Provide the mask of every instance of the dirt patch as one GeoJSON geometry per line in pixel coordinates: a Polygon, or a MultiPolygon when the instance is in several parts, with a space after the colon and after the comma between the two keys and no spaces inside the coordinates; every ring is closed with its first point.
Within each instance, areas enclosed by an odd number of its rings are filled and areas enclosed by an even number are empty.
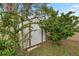
{"type": "Polygon", "coordinates": [[[67,38],[70,40],[75,41],[79,41],[79,33],[75,33],[75,35],[72,35],[74,36],[67,38]]]}

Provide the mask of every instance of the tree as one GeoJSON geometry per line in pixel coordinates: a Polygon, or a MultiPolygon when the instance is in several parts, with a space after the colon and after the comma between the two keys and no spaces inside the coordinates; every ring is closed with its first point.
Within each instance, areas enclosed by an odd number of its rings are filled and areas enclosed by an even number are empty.
{"type": "MultiPolygon", "coordinates": [[[[18,5],[16,4],[9,4],[7,3],[5,4],[0,5],[3,7],[0,7],[4,9],[0,14],[1,18],[0,19],[0,34],[2,39],[4,40],[5,39],[6,40],[11,44],[9,45],[13,44],[13,47],[10,47],[10,49],[14,49],[13,51],[15,51],[14,53],[18,51],[16,49],[19,48],[20,48],[20,44],[19,40],[20,42],[19,37],[19,32],[25,28],[27,28],[29,23],[22,25],[20,28],[18,27],[21,22],[22,19],[24,22],[25,18],[27,20],[25,17],[29,15],[26,15],[26,13],[27,11],[25,11],[26,9],[24,9],[23,13],[24,11],[25,13],[22,15],[19,14],[23,12],[20,12],[18,14],[18,5]]],[[[25,33],[27,34],[23,35],[23,38],[21,39],[25,39],[29,33],[25,33]]],[[[9,46],[6,46],[5,49],[9,48],[9,46]]],[[[3,50],[0,54],[1,54],[6,50],[3,50]]],[[[6,54],[3,55],[9,55],[11,54],[7,54],[8,52],[6,54]]],[[[29,10],[28,9],[30,6],[29,7],[27,6],[28,7],[27,10],[29,10]]],[[[6,41],[4,42],[7,43],[6,41]]],[[[25,6],[26,6],[26,5],[25,4],[25,6]]],[[[4,44],[4,43],[3,42],[3,44],[4,44]]],[[[3,45],[2,44],[2,46],[3,46],[3,45]]],[[[9,52],[9,49],[8,50],[9,52]]],[[[12,53],[12,55],[13,55],[13,54],[12,53]]],[[[11,52],[12,52],[12,51],[11,51],[11,52]]]]}
{"type": "Polygon", "coordinates": [[[50,39],[56,42],[62,40],[63,39],[67,39],[69,37],[74,35],[75,33],[75,32],[79,31],[79,26],[76,25],[79,23],[79,19],[78,21],[79,18],[79,17],[78,17],[74,15],[71,15],[75,12],[69,11],[69,12],[65,14],[63,12],[59,17],[58,15],[58,11],[56,11],[52,8],[50,8],[44,7],[45,11],[44,9],[45,12],[48,16],[47,15],[48,19],[46,20],[41,20],[39,23],[40,27],[44,29],[45,30],[50,33],[48,37],[50,39]]]}
{"type": "MultiPolygon", "coordinates": [[[[32,19],[36,19],[37,18],[34,14],[38,15],[37,14],[36,12],[38,12],[40,6],[39,5],[43,6],[41,5],[43,4],[37,4],[37,7],[36,4],[32,4],[24,3],[26,4],[22,3],[19,4],[13,3],[14,4],[10,3],[6,3],[4,4],[0,4],[0,8],[2,8],[2,11],[0,13],[0,18],[1,16],[0,21],[0,35],[1,39],[6,40],[11,44],[13,44],[13,47],[10,47],[8,48],[14,49],[15,52],[17,52],[17,48],[21,49],[20,46],[20,42],[19,44],[20,40],[22,43],[22,51],[23,49],[23,44],[25,40],[28,40],[28,37],[27,39],[25,38],[29,36],[27,35],[33,30],[31,30],[27,33],[24,34],[23,30],[25,29],[23,28],[28,28],[30,25],[32,19]],[[19,37],[19,33],[21,30],[21,36],[22,36],[21,40],[18,39],[21,39],[19,37]],[[30,23],[24,24],[24,22],[25,22],[27,21],[30,23]],[[31,16],[32,14],[33,18],[29,18],[29,16],[31,16]],[[35,12],[33,14],[33,11],[37,11],[35,12]],[[21,27],[19,26],[21,23],[21,27]],[[34,7],[35,10],[33,10],[34,7]]],[[[3,51],[1,53],[5,51],[3,49],[3,51]]],[[[5,49],[9,47],[7,46],[7,47],[5,49]]],[[[6,55],[8,53],[7,51],[6,55]]],[[[6,41],[5,42],[6,44],[6,41]]]]}

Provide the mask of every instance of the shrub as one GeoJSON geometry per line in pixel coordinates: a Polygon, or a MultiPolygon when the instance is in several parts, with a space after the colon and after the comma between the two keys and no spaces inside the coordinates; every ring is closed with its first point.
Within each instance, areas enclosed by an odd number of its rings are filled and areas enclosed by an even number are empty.
{"type": "MultiPolygon", "coordinates": [[[[49,11],[49,14],[48,19],[44,20],[40,20],[39,24],[42,29],[46,30],[46,31],[51,33],[48,38],[56,42],[61,40],[62,39],[67,39],[69,37],[74,35],[75,33],[75,32],[79,31],[79,26],[77,26],[79,22],[78,18],[79,20],[79,17],[78,17],[72,14],[75,13],[71,11],[65,14],[63,13],[62,12],[60,16],[58,16],[58,12],[56,11],[53,10],[55,9],[50,9],[53,11],[49,11]]],[[[48,10],[50,10],[49,8],[48,10]]]]}
{"type": "Polygon", "coordinates": [[[13,45],[11,44],[12,42],[7,41],[9,40],[0,39],[0,55],[3,56],[5,55],[6,56],[16,55],[16,51],[13,45]]]}

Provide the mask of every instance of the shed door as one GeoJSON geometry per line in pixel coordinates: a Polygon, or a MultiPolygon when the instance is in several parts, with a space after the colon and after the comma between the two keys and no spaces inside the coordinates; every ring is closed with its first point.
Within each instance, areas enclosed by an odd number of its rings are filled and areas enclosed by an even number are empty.
{"type": "Polygon", "coordinates": [[[38,24],[32,24],[31,27],[32,27],[31,30],[35,30],[31,32],[31,46],[35,45],[39,43],[41,43],[42,37],[42,36],[41,32],[42,34],[41,29],[38,24]]]}

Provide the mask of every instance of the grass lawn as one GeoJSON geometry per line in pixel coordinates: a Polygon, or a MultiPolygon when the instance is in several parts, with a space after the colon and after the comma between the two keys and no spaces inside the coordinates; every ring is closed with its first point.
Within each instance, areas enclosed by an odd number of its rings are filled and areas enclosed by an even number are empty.
{"type": "Polygon", "coordinates": [[[59,45],[54,44],[50,41],[47,42],[42,44],[41,46],[35,49],[34,49],[31,51],[29,53],[30,56],[79,56],[79,42],[75,42],[67,40],[61,41],[61,44],[59,45]]]}

